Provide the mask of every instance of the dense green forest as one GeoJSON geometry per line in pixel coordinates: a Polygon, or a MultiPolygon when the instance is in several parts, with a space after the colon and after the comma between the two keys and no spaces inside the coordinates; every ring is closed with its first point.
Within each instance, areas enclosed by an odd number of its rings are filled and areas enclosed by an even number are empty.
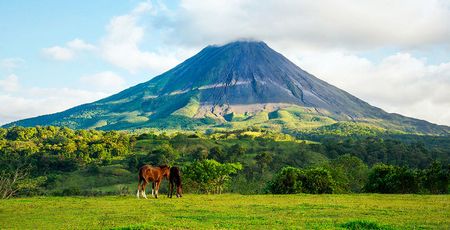
{"type": "Polygon", "coordinates": [[[144,164],[178,166],[182,168],[185,192],[206,193],[234,192],[246,194],[265,193],[347,193],[368,192],[391,193],[448,193],[450,146],[450,136],[438,136],[388,135],[384,136],[362,135],[339,135],[311,133],[295,134],[290,135],[272,132],[258,128],[248,128],[244,130],[193,132],[173,132],[169,134],[163,132],[75,130],[51,126],[45,127],[38,127],[31,128],[15,127],[0,130],[0,150],[1,196],[5,198],[18,195],[71,195],[128,194],[135,190],[137,169],[144,164]]]}

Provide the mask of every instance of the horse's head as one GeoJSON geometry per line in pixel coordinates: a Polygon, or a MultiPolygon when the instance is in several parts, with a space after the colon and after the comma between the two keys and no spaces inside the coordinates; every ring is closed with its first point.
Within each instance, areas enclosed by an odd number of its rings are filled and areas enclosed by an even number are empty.
{"type": "Polygon", "coordinates": [[[170,166],[166,165],[162,165],[160,166],[159,166],[161,170],[162,176],[167,179],[169,178],[170,172],[170,166]]]}

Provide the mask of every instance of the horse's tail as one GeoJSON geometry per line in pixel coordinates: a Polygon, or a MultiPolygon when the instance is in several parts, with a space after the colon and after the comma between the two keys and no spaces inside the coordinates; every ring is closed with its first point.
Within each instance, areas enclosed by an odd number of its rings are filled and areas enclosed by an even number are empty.
{"type": "Polygon", "coordinates": [[[176,186],[181,186],[182,181],[181,180],[181,175],[180,171],[178,167],[172,167],[171,170],[171,177],[173,181],[174,183],[175,181],[176,186]]]}
{"type": "Polygon", "coordinates": [[[139,199],[139,193],[142,189],[141,185],[142,186],[143,179],[144,181],[143,175],[140,174],[142,174],[142,170],[140,169],[138,173],[138,185],[137,196],[139,199]]]}

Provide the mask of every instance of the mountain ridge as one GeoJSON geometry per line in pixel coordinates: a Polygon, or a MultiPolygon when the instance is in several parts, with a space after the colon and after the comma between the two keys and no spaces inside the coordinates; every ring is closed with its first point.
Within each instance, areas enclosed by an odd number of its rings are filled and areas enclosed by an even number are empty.
{"type": "Polygon", "coordinates": [[[435,134],[449,134],[450,127],[437,125],[425,121],[386,112],[308,73],[271,48],[261,41],[236,41],[220,46],[207,46],[195,55],[166,72],[147,81],[95,102],[78,106],[62,112],[13,122],[4,126],[20,125],[24,126],[45,125],[67,126],[71,128],[130,129],[145,127],[167,128],[166,122],[182,128],[191,127],[225,127],[239,125],[246,120],[248,125],[275,127],[282,129],[287,126],[293,126],[289,129],[297,129],[294,124],[302,128],[315,128],[341,121],[374,124],[386,129],[412,133],[435,134]],[[268,113],[258,120],[253,120],[263,113],[268,113]],[[280,118],[271,113],[280,111],[280,118]]]}

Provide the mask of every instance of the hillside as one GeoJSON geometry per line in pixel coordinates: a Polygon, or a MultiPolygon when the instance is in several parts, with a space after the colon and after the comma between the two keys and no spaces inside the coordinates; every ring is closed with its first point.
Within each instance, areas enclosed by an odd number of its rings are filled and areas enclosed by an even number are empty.
{"type": "Polygon", "coordinates": [[[298,67],[286,58],[269,47],[264,42],[248,41],[237,41],[221,46],[208,46],[192,57],[170,70],[146,82],[134,86],[119,93],[95,102],[78,106],[62,112],[13,122],[4,126],[25,126],[48,125],[65,126],[77,129],[91,129],[114,130],[143,128],[147,127],[185,129],[198,129],[217,128],[232,129],[253,126],[285,131],[313,130],[334,125],[338,122],[349,122],[381,132],[399,132],[429,134],[449,134],[450,127],[437,125],[425,121],[386,112],[365,102],[346,92],[319,79],[298,67]]]}

